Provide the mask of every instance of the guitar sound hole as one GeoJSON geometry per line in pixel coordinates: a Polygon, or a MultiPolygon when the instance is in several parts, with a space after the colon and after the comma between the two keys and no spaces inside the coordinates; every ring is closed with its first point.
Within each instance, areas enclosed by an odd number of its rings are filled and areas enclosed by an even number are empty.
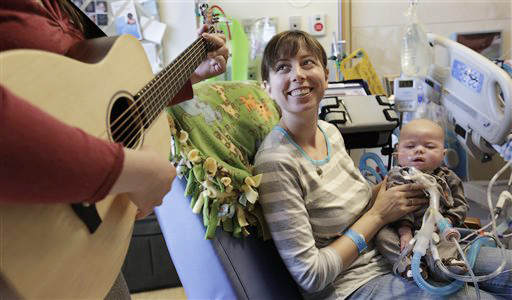
{"type": "Polygon", "coordinates": [[[137,148],[141,143],[141,139],[144,128],[143,119],[134,100],[126,97],[121,97],[116,99],[111,108],[109,122],[110,135],[113,141],[120,143],[125,147],[130,148],[137,148]]]}

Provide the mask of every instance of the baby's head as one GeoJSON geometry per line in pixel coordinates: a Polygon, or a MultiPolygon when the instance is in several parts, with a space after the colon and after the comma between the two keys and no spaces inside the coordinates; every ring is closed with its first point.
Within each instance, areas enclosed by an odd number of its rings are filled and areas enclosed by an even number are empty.
{"type": "Polygon", "coordinates": [[[278,34],[273,37],[266,46],[263,55],[261,66],[261,75],[264,82],[269,80],[270,71],[273,70],[277,62],[282,59],[294,57],[302,47],[313,55],[312,56],[320,62],[325,70],[327,69],[327,55],[321,44],[313,37],[307,33],[299,30],[293,30],[291,31],[285,31],[278,34]]]}
{"type": "Polygon", "coordinates": [[[428,172],[434,170],[442,165],[444,157],[446,151],[444,147],[444,132],[443,128],[434,122],[426,119],[415,119],[402,127],[397,150],[398,161],[399,165],[403,167],[407,166],[416,168],[423,172],[428,172]]]}

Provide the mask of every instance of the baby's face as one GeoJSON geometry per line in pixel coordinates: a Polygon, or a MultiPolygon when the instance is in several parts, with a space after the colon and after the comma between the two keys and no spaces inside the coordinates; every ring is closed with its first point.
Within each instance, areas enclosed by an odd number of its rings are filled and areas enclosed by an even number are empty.
{"type": "Polygon", "coordinates": [[[413,126],[415,127],[404,128],[400,136],[400,141],[398,145],[398,159],[399,165],[404,167],[407,166],[416,168],[423,172],[430,172],[441,166],[443,161],[445,151],[444,146],[444,137],[442,129],[428,126],[413,126]]]}

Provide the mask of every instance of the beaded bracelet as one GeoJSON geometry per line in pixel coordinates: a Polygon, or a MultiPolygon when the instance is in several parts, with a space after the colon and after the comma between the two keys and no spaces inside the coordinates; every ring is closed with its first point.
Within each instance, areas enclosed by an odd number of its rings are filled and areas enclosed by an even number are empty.
{"type": "Polygon", "coordinates": [[[357,247],[359,255],[360,254],[367,249],[367,245],[364,236],[361,234],[350,228],[344,232],[344,235],[351,239],[357,247]]]}

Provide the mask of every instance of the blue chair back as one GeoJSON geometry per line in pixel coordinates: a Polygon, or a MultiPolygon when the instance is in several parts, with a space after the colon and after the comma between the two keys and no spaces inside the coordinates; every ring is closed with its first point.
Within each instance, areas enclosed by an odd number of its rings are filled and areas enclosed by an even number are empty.
{"type": "Polygon", "coordinates": [[[215,238],[211,240],[204,240],[205,230],[201,215],[193,214],[190,207],[190,197],[183,196],[187,180],[176,178],[170,192],[166,197],[163,204],[155,211],[171,257],[188,299],[302,299],[298,287],[292,278],[281,259],[272,241],[264,241],[253,234],[248,237],[238,239],[218,228],[215,238]]]}

